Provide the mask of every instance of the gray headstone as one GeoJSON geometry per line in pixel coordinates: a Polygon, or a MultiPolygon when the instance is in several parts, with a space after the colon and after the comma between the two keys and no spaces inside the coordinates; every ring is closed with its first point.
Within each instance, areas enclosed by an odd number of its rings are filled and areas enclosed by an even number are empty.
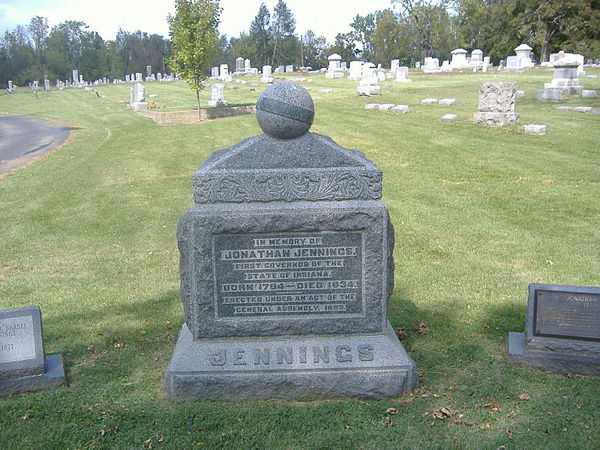
{"type": "Polygon", "coordinates": [[[181,218],[177,229],[180,253],[181,296],[186,319],[165,377],[166,394],[174,401],[211,400],[239,400],[257,398],[313,399],[343,397],[379,398],[392,397],[413,389],[418,382],[416,367],[404,350],[387,319],[387,301],[393,287],[393,231],[385,205],[381,201],[381,171],[358,150],[343,149],[328,137],[309,132],[314,113],[313,101],[304,88],[286,81],[268,87],[257,101],[257,119],[265,134],[246,139],[231,147],[215,152],[193,175],[195,204],[181,218]]]}
{"type": "Polygon", "coordinates": [[[537,284],[530,284],[526,319],[527,323],[525,333],[509,333],[509,360],[516,364],[559,373],[566,373],[600,375],[600,287],[591,287],[537,284]]]}
{"type": "Polygon", "coordinates": [[[525,134],[543,135],[546,134],[547,129],[546,125],[533,124],[529,124],[524,126],[524,130],[525,134]]]}
{"type": "Polygon", "coordinates": [[[537,98],[538,100],[549,101],[561,101],[562,99],[562,91],[559,89],[538,89],[537,92],[537,98]]]}
{"type": "Polygon", "coordinates": [[[61,355],[44,356],[40,310],[36,305],[28,307],[0,310],[0,397],[8,396],[15,393],[40,390],[59,386],[65,383],[64,369],[61,355]]]}
{"type": "Polygon", "coordinates": [[[515,113],[516,95],[516,82],[483,82],[480,87],[479,98],[479,111],[473,115],[473,121],[476,123],[482,123],[486,125],[497,126],[503,126],[519,122],[519,114],[515,113]]]}

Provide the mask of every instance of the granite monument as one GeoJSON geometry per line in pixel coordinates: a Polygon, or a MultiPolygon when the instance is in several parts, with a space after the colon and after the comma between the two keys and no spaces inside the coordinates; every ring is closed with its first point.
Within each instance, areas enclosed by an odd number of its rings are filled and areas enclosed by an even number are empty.
{"type": "Polygon", "coordinates": [[[283,82],[269,86],[257,100],[257,120],[264,133],[212,154],[193,176],[194,204],[179,220],[177,235],[180,254],[180,292],[186,318],[164,379],[168,398],[177,401],[277,398],[303,400],[344,397],[375,398],[393,397],[413,389],[418,383],[417,369],[398,340],[387,318],[387,302],[393,287],[393,229],[381,195],[381,171],[358,150],[344,149],[328,137],[309,132],[315,114],[312,99],[307,91],[295,83],[283,82]]]}

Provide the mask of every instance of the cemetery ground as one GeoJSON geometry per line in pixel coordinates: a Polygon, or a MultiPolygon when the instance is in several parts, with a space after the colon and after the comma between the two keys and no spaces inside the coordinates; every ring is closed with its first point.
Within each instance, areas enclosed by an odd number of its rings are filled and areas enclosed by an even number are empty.
{"type": "MultiPolygon", "coordinates": [[[[597,377],[557,375],[510,365],[506,353],[508,332],[524,330],[528,284],[533,282],[598,286],[600,243],[600,115],[556,110],[557,105],[600,107],[600,98],[569,97],[559,104],[536,101],[534,92],[553,77],[551,70],[540,68],[521,74],[454,74],[450,76],[410,74],[413,83],[383,82],[382,97],[356,97],[356,81],[325,79],[323,74],[308,76],[316,112],[312,131],[330,136],[342,146],[361,149],[383,172],[383,196],[395,228],[395,286],[387,312],[393,327],[406,328],[402,342],[422,374],[418,389],[397,399],[294,402],[279,401],[172,403],[165,398],[162,382],[183,318],[179,296],[178,250],[174,233],[179,216],[192,204],[191,175],[212,152],[261,132],[253,114],[193,124],[160,125],[126,108],[130,85],[98,86],[98,94],[76,88],[34,96],[24,87],[14,94],[0,96],[0,112],[43,117],[66,124],[74,130],[70,143],[26,168],[0,179],[0,297],[3,308],[31,305],[41,306],[46,354],[62,353],[69,386],[0,399],[0,447],[9,448],[540,448],[600,448],[596,427],[600,421],[600,385],[597,377]],[[516,101],[522,124],[497,129],[473,124],[480,81],[516,81],[527,96],[516,101]],[[409,104],[410,113],[402,115],[363,109],[366,103],[409,104]],[[548,134],[541,136],[524,135],[523,124],[547,124],[548,134]],[[420,105],[421,98],[457,98],[456,106],[420,105]],[[458,113],[458,120],[450,123],[439,120],[446,113],[458,113]],[[326,86],[332,93],[317,92],[326,86]]],[[[191,109],[195,98],[184,83],[146,83],[146,95],[165,111],[191,109]]],[[[224,92],[230,105],[253,104],[264,87],[245,92],[245,84],[224,92]]],[[[600,79],[580,79],[586,89],[600,89],[600,79]]],[[[202,93],[204,105],[210,96],[209,88],[202,93]]]]}

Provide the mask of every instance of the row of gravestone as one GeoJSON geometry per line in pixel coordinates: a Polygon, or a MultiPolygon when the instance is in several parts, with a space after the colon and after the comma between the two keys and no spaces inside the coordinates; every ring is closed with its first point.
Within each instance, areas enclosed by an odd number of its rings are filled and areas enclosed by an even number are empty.
{"type": "MultiPolygon", "coordinates": [[[[305,88],[285,81],[268,87],[258,99],[256,118],[264,133],[212,154],[193,175],[194,203],[179,221],[177,235],[180,258],[180,292],[185,319],[163,382],[168,398],[177,401],[277,398],[304,400],[342,397],[387,398],[412,390],[418,385],[418,369],[399,341],[387,317],[387,308],[394,281],[394,232],[386,206],[382,201],[382,173],[361,151],[339,147],[331,138],[309,132],[315,114],[312,100],[305,88]]],[[[517,364],[562,372],[600,374],[600,288],[530,284],[526,332],[509,335],[509,359],[517,364]]],[[[0,311],[0,395],[45,388],[65,383],[61,356],[44,357],[39,308],[34,307],[0,311]]]]}

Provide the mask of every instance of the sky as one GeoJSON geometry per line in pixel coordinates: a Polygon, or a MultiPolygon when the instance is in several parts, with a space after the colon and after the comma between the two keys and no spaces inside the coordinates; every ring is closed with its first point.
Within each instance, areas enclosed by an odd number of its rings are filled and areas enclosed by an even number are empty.
{"type": "MultiPolygon", "coordinates": [[[[99,33],[106,40],[113,40],[119,28],[131,32],[138,30],[152,34],[158,34],[168,38],[167,14],[174,12],[174,0],[0,0],[0,33],[11,31],[18,25],[27,25],[35,15],[46,17],[51,27],[67,20],[77,20],[85,22],[91,30],[99,33]]],[[[296,19],[296,34],[303,34],[310,29],[318,35],[326,37],[329,43],[333,43],[336,33],[350,31],[349,25],[357,14],[364,15],[375,11],[392,7],[390,0],[284,0],[296,19]]],[[[241,31],[248,31],[251,22],[257,14],[262,0],[220,0],[222,10],[219,31],[231,37],[238,37],[241,31]]],[[[272,14],[277,0],[263,0],[272,14]]]]}

